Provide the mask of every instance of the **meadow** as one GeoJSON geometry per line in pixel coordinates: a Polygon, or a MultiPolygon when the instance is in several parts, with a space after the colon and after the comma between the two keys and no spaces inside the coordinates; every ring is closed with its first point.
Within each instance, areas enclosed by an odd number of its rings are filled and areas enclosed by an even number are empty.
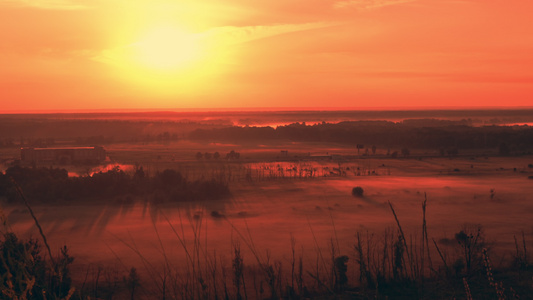
{"type": "MultiPolygon", "coordinates": [[[[75,128],[89,122],[99,123],[79,137],[70,137],[63,130],[55,139],[51,138],[55,129],[41,134],[50,137],[43,141],[35,135],[20,139],[20,144],[50,142],[66,147],[77,141],[102,141],[109,159],[101,166],[36,164],[27,168],[58,168],[62,180],[20,184],[32,214],[12,188],[1,201],[5,251],[12,232],[23,242],[31,238],[39,241],[40,258],[32,261],[48,261],[48,279],[34,284],[33,289],[47,284],[52,298],[93,299],[275,299],[328,298],[361,299],[500,299],[518,297],[525,300],[532,295],[532,271],[528,254],[533,238],[533,180],[533,159],[527,142],[506,145],[497,138],[510,142],[502,133],[513,132],[514,139],[530,133],[527,126],[481,129],[473,136],[482,135],[493,147],[457,149],[452,147],[406,148],[404,144],[372,145],[357,149],[356,143],[315,141],[297,138],[260,140],[240,137],[221,139],[184,138],[185,131],[223,129],[227,122],[189,123],[181,133],[168,132],[184,122],[133,121],[134,116],[124,116],[127,121],[67,119],[75,128]],[[109,123],[116,134],[130,132],[132,136],[97,136],[109,123]],[[207,181],[229,190],[229,195],[212,195],[207,181]],[[117,179],[120,184],[100,190],[101,178],[117,179]],[[46,236],[50,251],[47,256],[41,236],[46,236]],[[164,179],[175,178],[177,173],[180,184],[164,179]]],[[[418,132],[429,124],[438,125],[429,132],[443,132],[443,128],[456,136],[451,142],[467,144],[461,134],[476,131],[462,124],[424,119],[419,122],[412,121],[401,133],[418,132]]],[[[17,164],[18,142],[8,137],[2,149],[3,173],[17,164]]],[[[360,126],[382,126],[377,123],[355,123],[346,128],[360,126]]],[[[306,129],[314,126],[296,123],[294,129],[306,129]]],[[[359,138],[373,139],[370,134],[359,138]]]]}
{"type": "MultiPolygon", "coordinates": [[[[451,262],[461,256],[453,243],[456,234],[465,228],[482,227],[485,246],[499,259],[494,262],[501,268],[510,266],[517,253],[515,237],[529,244],[532,239],[531,214],[533,210],[530,157],[465,156],[452,158],[433,156],[424,151],[417,157],[391,159],[378,150],[374,158],[358,156],[348,147],[297,143],[278,145],[244,145],[183,142],[159,145],[136,145],[120,144],[107,146],[113,165],[131,173],[135,167],[141,166],[149,174],[168,168],[176,170],[190,179],[215,179],[227,182],[232,195],[228,200],[176,201],[153,201],[134,194],[121,195],[106,199],[51,203],[33,203],[32,208],[53,250],[67,244],[75,260],[72,266],[72,279],[87,291],[94,289],[95,282],[120,282],[131,267],[135,267],[144,284],[135,294],[145,298],[152,293],[162,293],[160,275],[170,265],[184,272],[191,263],[190,250],[197,249],[195,261],[207,270],[207,263],[215,259],[230,272],[237,244],[247,272],[258,272],[256,282],[266,281],[256,269],[266,262],[282,266],[285,280],[295,255],[302,258],[303,268],[314,272],[302,275],[313,291],[329,292],[313,276],[329,279],[330,259],[322,256],[347,256],[347,286],[360,287],[360,267],[357,263],[357,235],[363,236],[369,247],[383,246],[384,238],[396,236],[396,222],[388,203],[392,204],[403,229],[409,236],[406,240],[420,247],[422,211],[422,204],[427,198],[427,234],[438,242],[439,248],[451,262]],[[217,152],[225,154],[237,148],[242,158],[233,160],[196,159],[195,152],[217,152]],[[351,192],[356,185],[364,189],[363,197],[354,197],[351,192]],[[322,155],[309,155],[309,148],[322,155]],[[281,148],[289,152],[281,158],[281,148]]],[[[21,237],[36,237],[34,221],[23,206],[10,204],[2,206],[10,228],[21,237]]],[[[435,264],[441,264],[436,246],[429,246],[435,264]]],[[[83,167],[71,167],[70,175],[91,172],[83,167]]],[[[257,293],[260,289],[248,283],[248,294],[257,293]]],[[[204,297],[193,294],[187,298],[204,297]]],[[[278,293],[285,291],[283,284],[278,293]]],[[[173,293],[178,298],[185,295],[173,293]]]]}

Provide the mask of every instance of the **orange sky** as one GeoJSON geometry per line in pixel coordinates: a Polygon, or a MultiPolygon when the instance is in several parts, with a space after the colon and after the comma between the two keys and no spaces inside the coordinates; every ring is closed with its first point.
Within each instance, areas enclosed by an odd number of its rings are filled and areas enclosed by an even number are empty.
{"type": "Polygon", "coordinates": [[[366,107],[461,106],[533,106],[533,2],[524,0],[509,1],[497,0],[419,0],[271,0],[265,1],[221,0],[2,0],[0,6],[0,112],[27,110],[229,108],[248,107],[341,107],[362,108],[366,107]]]}

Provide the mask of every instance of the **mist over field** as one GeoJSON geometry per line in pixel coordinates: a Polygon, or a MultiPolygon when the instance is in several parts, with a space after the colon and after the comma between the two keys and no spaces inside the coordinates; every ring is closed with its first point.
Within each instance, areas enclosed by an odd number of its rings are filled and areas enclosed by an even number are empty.
{"type": "Polygon", "coordinates": [[[282,298],[288,299],[338,297],[361,300],[374,297],[435,299],[468,298],[468,293],[489,299],[498,299],[500,282],[506,288],[502,295],[527,299],[532,293],[529,247],[533,246],[533,134],[531,110],[364,111],[218,112],[178,113],[174,112],[11,115],[0,115],[0,197],[5,234],[2,245],[8,245],[7,233],[13,233],[22,241],[31,238],[39,240],[41,259],[62,261],[68,269],[68,280],[55,284],[59,297],[65,297],[74,286],[76,291],[70,297],[112,299],[136,298],[157,299],[217,299],[226,295],[229,299],[282,298]],[[105,148],[105,160],[76,159],[73,150],[91,151],[96,145],[105,148]],[[48,149],[58,157],[21,156],[21,148],[37,153],[48,149]],[[490,257],[494,275],[487,280],[487,262],[490,257]],[[66,245],[73,261],[65,260],[62,246],[66,245]],[[51,255],[46,254],[42,236],[51,249],[51,255]]]}

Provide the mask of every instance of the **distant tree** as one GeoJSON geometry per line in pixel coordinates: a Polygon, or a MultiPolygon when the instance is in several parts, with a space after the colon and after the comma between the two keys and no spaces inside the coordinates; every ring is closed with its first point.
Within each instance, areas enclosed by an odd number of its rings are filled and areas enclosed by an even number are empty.
{"type": "Polygon", "coordinates": [[[358,152],[358,156],[360,152],[360,149],[364,149],[364,145],[362,144],[357,144],[356,147],[358,152]]]}
{"type": "Polygon", "coordinates": [[[195,157],[196,157],[197,160],[201,160],[203,158],[203,154],[201,152],[197,152],[195,157]]]}
{"type": "Polygon", "coordinates": [[[407,148],[403,148],[401,151],[403,156],[406,157],[408,157],[410,154],[410,150],[407,148]]]}
{"type": "Polygon", "coordinates": [[[398,153],[399,152],[395,151],[391,153],[391,157],[393,158],[397,158],[398,157],[398,153]]]}
{"type": "Polygon", "coordinates": [[[226,155],[226,159],[239,159],[240,157],[240,153],[236,152],[233,150],[232,150],[226,155]]]}
{"type": "Polygon", "coordinates": [[[216,161],[217,160],[221,157],[220,156],[219,152],[215,152],[213,155],[213,157],[216,161]]]}
{"type": "Polygon", "coordinates": [[[364,191],[362,187],[358,186],[352,189],[352,195],[356,197],[363,197],[364,191]]]}
{"type": "Polygon", "coordinates": [[[204,153],[204,158],[208,160],[211,159],[212,155],[211,153],[207,152],[204,153]]]}
{"type": "Polygon", "coordinates": [[[372,147],[372,154],[375,155],[376,153],[377,148],[374,144],[372,147]]]}
{"type": "Polygon", "coordinates": [[[235,152],[236,151],[232,150],[226,155],[226,159],[233,159],[235,154],[235,152]]]}
{"type": "Polygon", "coordinates": [[[137,167],[134,174],[134,178],[139,179],[144,179],[145,177],[145,173],[142,166],[138,167],[137,167]]]}
{"type": "Polygon", "coordinates": [[[161,172],[156,173],[154,180],[158,183],[163,187],[174,187],[178,184],[182,183],[183,181],[183,177],[180,172],[177,171],[172,169],[166,169],[161,172]]]}

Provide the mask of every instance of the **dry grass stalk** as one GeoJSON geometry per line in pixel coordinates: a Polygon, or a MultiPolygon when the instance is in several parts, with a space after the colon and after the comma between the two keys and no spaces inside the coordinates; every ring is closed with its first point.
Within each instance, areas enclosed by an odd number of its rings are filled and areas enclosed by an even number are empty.
{"type": "Polygon", "coordinates": [[[51,250],[41,226],[40,225],[32,209],[22,191],[22,190],[16,181],[12,178],[11,179],[11,180],[14,185],[17,192],[23,201],[34,221],[37,227],[42,238],[48,253],[50,259],[52,263],[52,265],[55,265],[55,262],[51,252],[51,250]]]}
{"type": "Polygon", "coordinates": [[[413,275],[413,267],[411,258],[411,254],[409,252],[407,244],[404,233],[398,218],[392,205],[390,201],[388,203],[394,216],[396,222],[401,235],[401,238],[403,242],[408,259],[410,263],[411,275],[413,275]]]}

